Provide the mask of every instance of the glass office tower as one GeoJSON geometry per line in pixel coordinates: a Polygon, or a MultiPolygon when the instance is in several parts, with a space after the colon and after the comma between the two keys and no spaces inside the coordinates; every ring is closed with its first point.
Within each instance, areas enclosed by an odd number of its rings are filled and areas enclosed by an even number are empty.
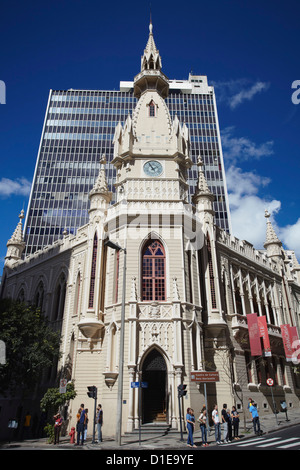
{"type": "MultiPolygon", "coordinates": [[[[49,245],[62,236],[64,229],[75,235],[77,228],[88,222],[89,193],[98,175],[100,158],[104,152],[107,160],[107,176],[110,190],[114,191],[115,169],[109,163],[113,157],[113,140],[115,128],[120,120],[122,126],[128,115],[132,113],[138,100],[133,95],[133,82],[120,82],[120,91],[68,90],[51,90],[49,97],[35,170],[25,224],[25,256],[45,246],[49,245]]],[[[206,76],[190,76],[188,80],[170,80],[169,95],[166,100],[172,119],[176,113],[181,123],[185,122],[190,131],[191,151],[191,158],[196,163],[198,155],[201,155],[205,166],[205,173],[210,189],[216,196],[214,205],[216,222],[220,227],[230,231],[230,218],[217,111],[213,87],[208,86],[206,76]]],[[[190,194],[193,194],[198,175],[196,165],[189,170],[190,194]]]]}

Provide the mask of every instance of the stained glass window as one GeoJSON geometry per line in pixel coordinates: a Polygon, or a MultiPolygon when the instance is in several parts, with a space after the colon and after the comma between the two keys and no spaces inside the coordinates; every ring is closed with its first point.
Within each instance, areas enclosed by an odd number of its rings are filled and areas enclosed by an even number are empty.
{"type": "Polygon", "coordinates": [[[207,237],[207,241],[208,259],[209,272],[210,284],[211,296],[212,308],[216,308],[216,302],[215,283],[213,266],[211,249],[211,245],[209,237],[207,237]]]}
{"type": "Polygon", "coordinates": [[[144,248],[142,259],[142,301],[164,301],[166,298],[165,258],[165,252],[162,244],[157,240],[149,240],[144,248]]]}
{"type": "Polygon", "coordinates": [[[93,308],[94,302],[95,279],[96,273],[97,252],[98,248],[98,240],[97,235],[96,233],[94,237],[93,250],[92,260],[91,275],[90,285],[89,302],[89,308],[93,308]]]}

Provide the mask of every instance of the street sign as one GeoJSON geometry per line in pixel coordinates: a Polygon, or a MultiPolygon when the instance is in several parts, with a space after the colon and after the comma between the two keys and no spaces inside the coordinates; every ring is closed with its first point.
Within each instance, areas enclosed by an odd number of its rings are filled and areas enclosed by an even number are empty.
{"type": "Polygon", "coordinates": [[[62,393],[66,393],[67,384],[67,380],[66,379],[62,379],[61,378],[60,383],[59,393],[64,394],[62,393]]]}
{"type": "Polygon", "coordinates": [[[274,382],[272,378],[268,378],[266,382],[268,386],[273,386],[274,384],[274,382]]]}
{"type": "Polygon", "coordinates": [[[195,371],[191,372],[191,381],[203,383],[212,382],[217,382],[220,380],[219,377],[219,372],[217,371],[195,371]]]}
{"type": "Polygon", "coordinates": [[[131,382],[131,388],[148,388],[148,382],[131,382]]]}

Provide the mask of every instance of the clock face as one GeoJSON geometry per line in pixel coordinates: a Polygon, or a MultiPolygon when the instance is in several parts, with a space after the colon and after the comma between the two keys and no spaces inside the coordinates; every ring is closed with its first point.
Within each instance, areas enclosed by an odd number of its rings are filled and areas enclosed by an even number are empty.
{"type": "Polygon", "coordinates": [[[160,162],[156,161],[149,161],[144,164],[144,171],[147,176],[160,176],[163,170],[163,168],[160,162]]]}

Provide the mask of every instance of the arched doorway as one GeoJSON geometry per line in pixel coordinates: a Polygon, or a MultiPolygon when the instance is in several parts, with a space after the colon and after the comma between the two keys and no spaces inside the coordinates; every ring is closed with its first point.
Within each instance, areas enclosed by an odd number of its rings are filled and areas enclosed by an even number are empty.
{"type": "Polygon", "coordinates": [[[154,348],[149,353],[144,360],[142,368],[142,381],[148,383],[148,387],[143,389],[142,404],[143,410],[142,417],[143,423],[155,422],[158,421],[165,422],[167,417],[167,368],[166,363],[162,355],[158,350],[154,348]]]}

